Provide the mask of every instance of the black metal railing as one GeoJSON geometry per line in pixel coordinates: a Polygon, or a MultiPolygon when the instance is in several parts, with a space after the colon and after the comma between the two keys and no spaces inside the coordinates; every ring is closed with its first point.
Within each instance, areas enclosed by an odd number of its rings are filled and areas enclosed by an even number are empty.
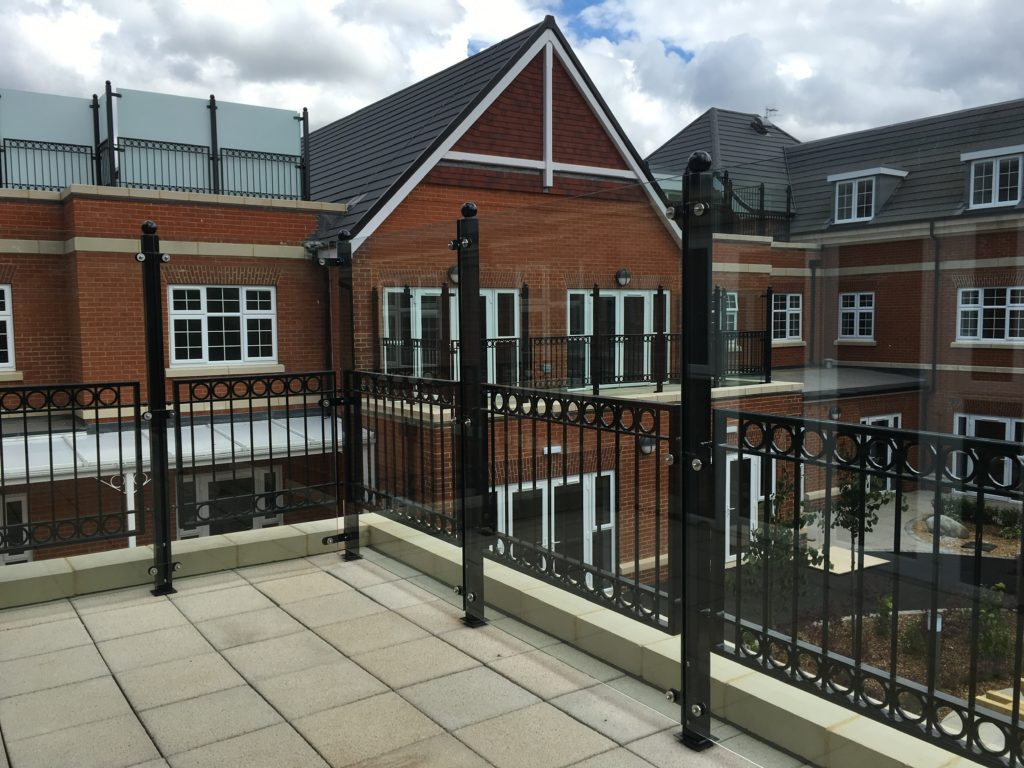
{"type": "Polygon", "coordinates": [[[1024,625],[1020,572],[1024,447],[1010,442],[721,410],[715,414],[715,458],[720,545],[715,549],[722,590],[717,652],[948,749],[990,765],[1016,764],[1023,758],[1024,732],[1020,729],[1024,625]]]}
{"type": "Polygon", "coordinates": [[[347,373],[345,392],[347,445],[361,442],[361,464],[347,481],[356,484],[347,497],[363,509],[376,512],[451,541],[460,542],[459,516],[460,512],[455,456],[457,439],[454,421],[459,386],[453,381],[410,377],[351,370],[347,373]]]}
{"type": "Polygon", "coordinates": [[[182,537],[277,525],[287,520],[298,521],[297,513],[305,512],[315,517],[333,516],[339,496],[338,424],[333,414],[334,375],[331,371],[306,373],[176,380],[173,385],[175,421],[175,476],[177,527],[182,537]]]}
{"type": "Polygon", "coordinates": [[[717,357],[714,366],[716,385],[723,386],[733,383],[750,382],[763,382],[771,379],[770,358],[766,351],[770,348],[771,341],[767,332],[759,330],[719,331],[715,338],[715,353],[717,357]]]}
{"type": "Polygon", "coordinates": [[[71,184],[95,184],[95,178],[92,146],[5,138],[0,146],[2,157],[0,164],[0,188],[34,189],[41,190],[59,190],[71,184]]]}
{"type": "Polygon", "coordinates": [[[63,189],[71,184],[98,184],[108,186],[291,199],[303,199],[303,165],[302,156],[226,148],[215,152],[209,146],[125,137],[120,137],[114,149],[117,159],[110,158],[110,141],[101,141],[95,149],[91,146],[10,139],[3,139],[0,169],[0,187],[53,190],[63,189]]]}
{"type": "Polygon", "coordinates": [[[33,550],[77,545],[139,535],[144,531],[143,488],[148,480],[144,469],[138,383],[106,383],[0,388],[0,562],[14,562],[29,559],[33,550]]]}
{"type": "Polygon", "coordinates": [[[679,406],[563,394],[489,385],[485,388],[489,422],[488,474],[497,520],[496,540],[485,556],[668,632],[677,632],[681,618],[671,572],[681,555],[681,522],[668,515],[671,476],[669,456],[680,426],[679,406]]]}

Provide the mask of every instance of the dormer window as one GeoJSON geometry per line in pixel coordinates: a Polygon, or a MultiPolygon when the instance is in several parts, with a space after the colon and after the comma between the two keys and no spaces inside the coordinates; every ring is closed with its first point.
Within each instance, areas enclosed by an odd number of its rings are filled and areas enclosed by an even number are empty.
{"type": "Polygon", "coordinates": [[[889,168],[877,167],[862,170],[830,175],[826,180],[835,185],[834,208],[834,223],[864,222],[873,219],[880,205],[884,203],[892,192],[899,180],[907,176],[907,172],[889,168]],[[878,179],[881,179],[881,190],[876,189],[878,179]]]}
{"type": "Polygon", "coordinates": [[[836,205],[835,222],[863,221],[868,220],[873,216],[874,198],[874,178],[868,178],[836,183],[836,205]]]}
{"type": "Polygon", "coordinates": [[[970,161],[970,209],[1016,205],[1021,201],[1022,181],[1022,153],[1024,147],[1018,146],[964,153],[960,156],[962,161],[970,161]]]}

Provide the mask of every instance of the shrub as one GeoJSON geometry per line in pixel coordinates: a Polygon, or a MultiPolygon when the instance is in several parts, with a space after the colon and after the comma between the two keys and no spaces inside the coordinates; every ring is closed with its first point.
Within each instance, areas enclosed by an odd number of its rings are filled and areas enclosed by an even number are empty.
{"type": "Polygon", "coordinates": [[[891,627],[892,613],[894,607],[892,594],[888,593],[880,596],[877,605],[878,611],[874,617],[874,629],[876,634],[882,637],[889,637],[891,627]]]}

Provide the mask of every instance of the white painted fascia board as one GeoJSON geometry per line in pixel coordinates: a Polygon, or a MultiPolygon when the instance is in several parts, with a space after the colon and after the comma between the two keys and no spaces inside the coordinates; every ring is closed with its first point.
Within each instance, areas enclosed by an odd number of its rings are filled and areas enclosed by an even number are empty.
{"type": "MultiPolygon", "coordinates": [[[[547,161],[496,155],[452,151],[445,154],[444,160],[476,164],[508,167],[531,170],[546,170],[547,161]]],[[[583,165],[567,163],[558,163],[552,162],[551,167],[553,171],[557,172],[635,180],[635,174],[630,170],[583,165]]]]}
{"type": "Polygon", "coordinates": [[[873,176],[883,175],[894,176],[900,178],[904,178],[910,173],[907,171],[884,167],[874,167],[866,169],[853,171],[830,175],[826,177],[826,181],[830,183],[873,176]]]}
{"type": "Polygon", "coordinates": [[[540,52],[554,35],[547,30],[534,43],[470,113],[445,139],[386,202],[360,231],[358,235],[352,242],[354,251],[381,226],[405,199],[476,122],[540,52]]]}
{"type": "Polygon", "coordinates": [[[1004,147],[979,150],[961,153],[960,160],[962,162],[995,157],[1024,153],[1024,144],[1016,145],[1004,147]]]}

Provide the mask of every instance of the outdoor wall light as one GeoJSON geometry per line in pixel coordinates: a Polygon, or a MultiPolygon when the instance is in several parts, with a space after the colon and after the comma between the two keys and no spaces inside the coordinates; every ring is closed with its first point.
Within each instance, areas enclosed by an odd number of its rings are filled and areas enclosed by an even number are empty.
{"type": "Polygon", "coordinates": [[[835,404],[830,407],[829,412],[829,418],[833,420],[839,420],[842,415],[842,410],[838,404],[835,404]]]}
{"type": "Polygon", "coordinates": [[[631,274],[626,268],[620,268],[615,274],[616,283],[621,287],[626,287],[631,281],[631,274]]]}
{"type": "Polygon", "coordinates": [[[656,442],[655,438],[648,436],[641,436],[638,438],[637,445],[638,451],[643,455],[647,456],[653,453],[656,447],[656,442]]]}
{"type": "Polygon", "coordinates": [[[447,271],[447,276],[449,281],[454,285],[458,285],[459,281],[459,269],[457,264],[456,264],[449,267],[447,271]]]}

